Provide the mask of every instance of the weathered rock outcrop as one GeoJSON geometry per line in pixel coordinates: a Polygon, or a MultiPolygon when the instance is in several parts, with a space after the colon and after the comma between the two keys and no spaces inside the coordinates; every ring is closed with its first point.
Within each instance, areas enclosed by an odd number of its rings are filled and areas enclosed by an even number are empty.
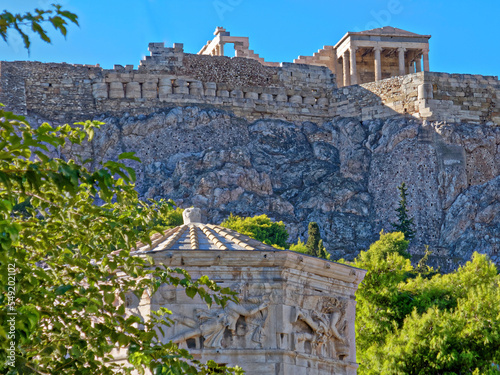
{"type": "Polygon", "coordinates": [[[194,205],[202,208],[210,219],[218,223],[231,213],[249,216],[264,213],[275,219],[285,221],[292,240],[306,236],[308,221],[315,221],[319,223],[327,248],[337,258],[351,258],[378,238],[380,230],[390,230],[399,198],[397,186],[404,182],[409,186],[409,211],[415,220],[417,235],[410,250],[419,257],[427,243],[445,270],[468,259],[474,250],[487,253],[500,264],[500,128],[491,125],[426,123],[409,116],[398,115],[385,120],[360,121],[354,118],[337,118],[321,123],[295,123],[269,119],[250,122],[224,111],[193,106],[173,108],[146,116],[101,117],[107,124],[97,135],[92,148],[71,150],[97,160],[114,158],[123,151],[135,151],[144,163],[138,165],[138,190],[143,197],[172,198],[182,207],[194,205]]]}

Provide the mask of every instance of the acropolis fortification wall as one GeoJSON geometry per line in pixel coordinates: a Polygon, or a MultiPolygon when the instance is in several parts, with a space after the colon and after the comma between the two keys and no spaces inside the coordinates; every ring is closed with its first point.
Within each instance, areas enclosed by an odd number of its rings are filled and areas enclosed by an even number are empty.
{"type": "Polygon", "coordinates": [[[337,117],[354,117],[363,120],[382,119],[399,114],[406,114],[423,119],[500,125],[500,82],[493,76],[420,72],[359,85],[337,88],[335,77],[327,67],[283,62],[279,67],[264,66],[252,59],[185,54],[181,44],[168,49],[161,43],[150,43],[149,48],[151,55],[142,60],[139,67],[115,65],[114,69],[104,69],[98,66],[32,62],[0,62],[1,84],[0,99],[8,108],[20,113],[30,113],[59,122],[81,121],[103,113],[117,115],[128,113],[132,115],[153,113],[169,106],[209,106],[228,110],[251,121],[263,118],[281,118],[291,121],[303,121],[337,117]]]}

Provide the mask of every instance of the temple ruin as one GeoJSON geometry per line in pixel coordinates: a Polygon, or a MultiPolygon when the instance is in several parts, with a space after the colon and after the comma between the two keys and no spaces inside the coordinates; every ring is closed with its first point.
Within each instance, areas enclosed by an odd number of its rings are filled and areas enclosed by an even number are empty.
{"type": "MultiPolygon", "coordinates": [[[[325,46],[311,56],[299,56],[293,63],[328,67],[336,76],[337,87],[341,87],[376,81],[397,76],[421,72],[423,58],[423,71],[429,71],[429,43],[430,35],[422,35],[389,26],[360,32],[347,32],[335,46],[325,46]]],[[[210,41],[197,53],[201,55],[224,56],[224,45],[234,43],[235,57],[242,57],[256,60],[266,66],[280,66],[280,63],[266,61],[252,50],[249,49],[249,37],[234,37],[222,27],[217,27],[214,39],[210,41]]]]}
{"type": "Polygon", "coordinates": [[[262,65],[275,67],[280,66],[280,63],[274,62],[267,62],[252,50],[249,49],[249,37],[238,37],[232,36],[222,27],[217,27],[214,33],[215,39],[207,41],[207,44],[197,53],[200,55],[221,56],[225,56],[224,51],[224,46],[227,44],[234,44],[235,57],[240,57],[252,59],[260,62],[262,65]]]}

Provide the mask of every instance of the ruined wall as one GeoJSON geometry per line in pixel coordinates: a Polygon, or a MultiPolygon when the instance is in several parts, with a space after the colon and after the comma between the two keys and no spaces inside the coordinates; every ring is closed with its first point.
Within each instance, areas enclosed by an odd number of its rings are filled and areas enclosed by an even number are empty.
{"type": "Polygon", "coordinates": [[[58,64],[46,64],[35,62],[4,62],[2,70],[2,94],[0,98],[7,106],[23,113],[29,112],[56,122],[71,122],[105,113],[121,114],[125,113],[138,114],[152,113],[163,108],[181,105],[199,104],[234,110],[237,114],[251,118],[258,118],[282,115],[291,119],[295,116],[327,116],[331,93],[335,88],[334,77],[327,68],[304,65],[285,64],[279,68],[263,67],[257,62],[248,59],[183,55],[183,64],[179,66],[179,56],[167,57],[168,65],[156,61],[151,69],[147,63],[136,70],[129,66],[117,66],[111,70],[80,65],[58,64]],[[207,77],[204,82],[198,79],[206,73],[207,77]]]}
{"type": "MultiPolygon", "coordinates": [[[[296,64],[300,64],[321,65],[326,66],[334,73],[338,76],[339,75],[336,70],[337,68],[335,52],[333,46],[325,46],[313,54],[313,56],[300,56],[292,62],[296,64]]],[[[341,82],[337,81],[340,86],[341,82]]]]}
{"type": "Polygon", "coordinates": [[[27,114],[36,114],[56,122],[73,121],[91,118],[95,115],[95,101],[92,89],[92,81],[101,74],[102,69],[94,66],[32,62],[2,62],[1,78],[2,91],[0,99],[8,108],[18,113],[27,114]]]}
{"type": "Polygon", "coordinates": [[[349,87],[336,88],[335,79],[328,68],[319,66],[283,63],[281,67],[266,67],[251,59],[205,56],[184,54],[181,45],[166,49],[162,43],[152,43],[150,47],[151,55],[141,62],[140,68],[117,66],[109,71],[93,66],[28,62],[3,62],[1,66],[1,101],[18,112],[35,114],[53,121],[68,122],[90,118],[105,113],[119,116],[126,113],[134,115],[153,113],[169,107],[192,105],[207,106],[228,110],[246,119],[281,118],[291,121],[316,121],[333,117],[354,117],[366,120],[390,117],[399,114],[408,114],[421,119],[460,122],[500,124],[499,103],[500,83],[496,77],[422,72],[349,87]]]}
{"type": "Polygon", "coordinates": [[[7,105],[10,110],[20,114],[26,114],[27,112],[25,89],[25,70],[21,67],[15,67],[10,63],[4,62],[0,62],[0,102],[7,105]]]}
{"type": "Polygon", "coordinates": [[[500,124],[500,83],[497,76],[466,75],[462,74],[425,73],[425,83],[432,87],[432,97],[427,98],[426,105],[432,114],[431,118],[437,120],[441,119],[450,122],[462,122],[500,124]]]}
{"type": "Polygon", "coordinates": [[[500,82],[496,76],[485,76],[465,74],[455,74],[428,72],[420,72],[378,81],[336,89],[335,93],[341,93],[332,104],[337,107],[336,112],[344,116],[361,117],[362,121],[377,118],[386,118],[395,112],[401,114],[410,114],[417,118],[433,121],[440,121],[500,125],[500,82]]]}

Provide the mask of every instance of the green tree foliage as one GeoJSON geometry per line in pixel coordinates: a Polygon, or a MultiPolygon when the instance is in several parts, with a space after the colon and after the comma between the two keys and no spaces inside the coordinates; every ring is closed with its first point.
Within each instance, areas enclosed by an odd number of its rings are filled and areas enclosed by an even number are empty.
{"type": "Polygon", "coordinates": [[[414,272],[419,275],[425,277],[429,278],[439,273],[439,268],[435,270],[427,264],[429,259],[429,257],[432,253],[429,249],[429,245],[425,245],[425,251],[424,255],[418,262],[414,268],[414,272]]]}
{"type": "Polygon", "coordinates": [[[360,253],[353,265],[368,271],[356,294],[357,302],[356,332],[358,360],[360,364],[358,374],[500,374],[494,364],[500,364],[500,277],[495,266],[486,256],[475,253],[471,261],[456,271],[448,274],[440,274],[427,267],[413,268],[406,251],[408,243],[401,232],[382,234],[379,241],[373,244],[368,251],[360,253]]]}
{"type": "Polygon", "coordinates": [[[176,207],[175,209],[167,211],[163,216],[159,216],[158,221],[154,223],[166,229],[171,228],[182,225],[183,223],[183,209],[179,207],[176,207]]]}
{"type": "Polygon", "coordinates": [[[304,242],[303,243],[299,237],[297,244],[292,244],[289,246],[289,250],[305,254],[308,254],[308,250],[304,242]]]}
{"type": "Polygon", "coordinates": [[[33,12],[28,12],[23,14],[19,13],[15,14],[5,10],[0,15],[0,35],[6,42],[9,31],[15,31],[22,37],[25,48],[29,51],[31,43],[29,34],[32,33],[40,37],[44,42],[51,43],[51,39],[47,32],[43,27],[44,24],[50,24],[56,31],[60,32],[63,36],[67,36],[67,29],[68,21],[78,25],[78,15],[63,9],[61,5],[57,4],[52,4],[52,9],[37,9],[33,12]]]}
{"type": "Polygon", "coordinates": [[[306,243],[307,253],[309,255],[325,259],[330,259],[330,255],[327,251],[323,244],[320,234],[319,225],[315,222],[310,222],[308,226],[308,239],[306,243]]]}
{"type": "Polygon", "coordinates": [[[318,245],[318,257],[323,259],[330,260],[331,255],[328,252],[323,244],[323,240],[320,240],[320,241],[318,245]]]}
{"type": "Polygon", "coordinates": [[[413,218],[410,218],[408,214],[407,203],[407,188],[404,182],[397,188],[400,192],[400,199],[398,208],[396,209],[398,221],[391,224],[395,231],[402,232],[407,240],[412,240],[415,236],[415,232],[413,228],[414,227],[413,218]]]}
{"type": "Polygon", "coordinates": [[[263,215],[251,217],[245,217],[245,218],[231,214],[228,218],[221,223],[221,226],[231,229],[267,244],[283,249],[287,246],[288,233],[283,222],[273,222],[267,215],[263,215]]]}
{"type": "Polygon", "coordinates": [[[355,260],[354,266],[368,271],[356,294],[357,302],[357,310],[356,325],[358,354],[362,363],[364,359],[363,356],[371,346],[381,342],[387,333],[393,329],[394,322],[400,322],[404,319],[405,313],[393,308],[398,305],[400,298],[398,285],[407,278],[412,269],[407,251],[408,243],[401,232],[391,233],[380,233],[380,240],[371,245],[368,251],[362,251],[355,260]]]}
{"type": "Polygon", "coordinates": [[[183,223],[183,214],[184,210],[179,207],[178,207],[174,210],[168,212],[170,213],[168,213],[165,221],[164,226],[170,228],[182,225],[183,223]]]}
{"type": "Polygon", "coordinates": [[[306,243],[306,247],[308,251],[308,254],[314,256],[318,256],[319,244],[319,242],[321,239],[319,228],[318,224],[315,222],[310,222],[308,226],[308,238],[306,243]]]}
{"type": "Polygon", "coordinates": [[[121,154],[118,161],[106,161],[93,172],[74,160],[65,160],[52,157],[49,149],[61,148],[69,143],[78,144],[91,139],[99,123],[91,122],[53,127],[45,123],[34,129],[21,117],[0,109],[0,289],[0,374],[126,374],[131,370],[110,361],[112,348],[128,348],[130,363],[141,373],[150,368],[156,374],[203,373],[229,373],[229,369],[215,369],[216,363],[202,364],[194,360],[187,351],[178,349],[175,344],[162,345],[158,339],[159,332],[153,328],[158,320],[168,324],[168,312],[165,308],[142,323],[139,317],[126,315],[126,293],[135,293],[139,299],[144,293],[153,294],[162,283],[184,286],[189,297],[199,296],[209,304],[213,302],[223,304],[233,296],[205,277],[195,281],[182,269],[170,269],[152,263],[152,258],[135,255],[132,251],[138,240],[148,244],[151,233],[162,229],[156,225],[172,211],[172,202],[146,203],[140,201],[134,188],[135,171],[123,163],[126,159],[139,160],[131,153],[121,154]]]}

